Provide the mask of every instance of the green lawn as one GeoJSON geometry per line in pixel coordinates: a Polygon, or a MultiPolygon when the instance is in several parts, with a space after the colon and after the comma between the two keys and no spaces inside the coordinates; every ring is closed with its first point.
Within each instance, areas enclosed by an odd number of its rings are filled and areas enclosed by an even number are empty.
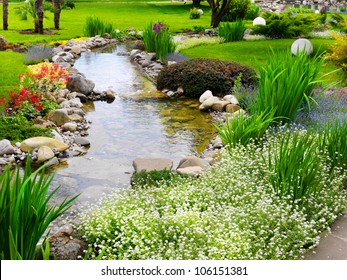
{"type": "MultiPolygon", "coordinates": [[[[63,10],[61,14],[61,30],[54,31],[53,13],[47,12],[48,19],[44,19],[44,28],[53,30],[52,35],[31,35],[19,34],[19,30],[33,29],[33,22],[29,17],[27,21],[21,21],[14,11],[21,4],[14,4],[9,6],[9,31],[0,30],[0,34],[6,37],[9,42],[14,43],[48,42],[74,38],[83,36],[83,27],[88,16],[97,16],[106,21],[111,23],[120,30],[124,30],[129,27],[133,27],[141,31],[150,21],[163,21],[169,25],[172,32],[180,32],[184,29],[191,29],[195,26],[209,27],[210,19],[210,10],[206,3],[202,6],[205,14],[199,19],[193,20],[189,19],[189,12],[192,5],[183,5],[183,3],[125,3],[76,3],[76,9],[63,10]]],[[[0,16],[2,19],[2,9],[0,10],[0,16]]]]}
{"type": "MultiPolygon", "coordinates": [[[[265,40],[244,42],[244,41],[219,44],[204,45],[182,50],[182,54],[192,58],[204,57],[205,58],[213,58],[234,61],[256,68],[260,65],[264,65],[268,59],[271,53],[271,49],[278,51],[283,51],[290,48],[295,39],[278,39],[276,40],[265,40]]],[[[327,46],[334,41],[323,39],[310,39],[316,52],[322,53],[327,50],[327,46]]],[[[342,71],[339,71],[328,76],[328,81],[331,82],[343,79],[342,71]]],[[[323,68],[321,74],[325,74],[336,70],[336,67],[331,63],[327,62],[323,68]]]]}
{"type": "Polygon", "coordinates": [[[18,74],[26,72],[27,67],[23,64],[23,60],[24,54],[22,54],[10,51],[5,52],[0,52],[0,97],[6,97],[10,91],[16,88],[15,83],[18,83],[18,74]]]}

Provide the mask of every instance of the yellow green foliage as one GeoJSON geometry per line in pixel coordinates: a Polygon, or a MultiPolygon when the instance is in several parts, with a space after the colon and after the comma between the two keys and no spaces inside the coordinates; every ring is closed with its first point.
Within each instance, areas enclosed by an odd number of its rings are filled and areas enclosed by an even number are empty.
{"type": "Polygon", "coordinates": [[[330,53],[326,54],[326,58],[330,60],[331,60],[345,71],[347,72],[347,34],[339,34],[334,32],[335,33],[332,33],[333,38],[334,36],[335,42],[329,46],[330,53]]]}

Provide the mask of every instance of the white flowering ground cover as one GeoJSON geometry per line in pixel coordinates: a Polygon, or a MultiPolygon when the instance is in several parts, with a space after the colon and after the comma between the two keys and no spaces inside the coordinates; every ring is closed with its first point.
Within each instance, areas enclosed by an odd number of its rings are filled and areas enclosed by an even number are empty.
{"type": "Polygon", "coordinates": [[[278,152],[274,148],[279,140],[277,136],[270,136],[265,145],[250,144],[245,147],[239,146],[229,151],[223,151],[220,163],[197,179],[180,179],[172,183],[165,183],[159,188],[147,188],[118,191],[110,196],[104,197],[101,202],[82,214],[79,228],[89,245],[92,259],[102,252],[102,259],[180,259],[184,260],[203,259],[237,259],[241,260],[264,259],[301,259],[304,253],[319,242],[319,234],[329,226],[346,207],[345,172],[336,169],[331,172],[325,153],[317,151],[317,160],[322,163],[326,162],[326,166],[322,166],[318,173],[321,186],[304,200],[293,202],[290,197],[280,197],[268,181],[273,171],[269,167],[269,159],[278,152]]]}

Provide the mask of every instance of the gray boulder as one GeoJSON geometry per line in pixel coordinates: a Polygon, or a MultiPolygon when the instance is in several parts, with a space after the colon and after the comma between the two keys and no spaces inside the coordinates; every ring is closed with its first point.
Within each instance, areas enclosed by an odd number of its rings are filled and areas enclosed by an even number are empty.
{"type": "Polygon", "coordinates": [[[86,79],[84,75],[80,73],[74,73],[70,74],[68,83],[67,84],[67,89],[71,91],[74,91],[79,92],[86,95],[90,95],[92,93],[95,86],[94,82],[93,82],[90,80],[86,79]]]}
{"type": "Polygon", "coordinates": [[[55,234],[49,238],[50,248],[50,255],[53,259],[60,260],[76,260],[84,255],[84,252],[87,248],[87,244],[84,242],[76,238],[72,234],[73,232],[71,228],[66,230],[62,230],[55,234]]]}
{"type": "Polygon", "coordinates": [[[58,109],[49,113],[48,118],[51,122],[52,121],[55,125],[60,126],[69,121],[70,120],[69,118],[67,109],[58,109]]]}
{"type": "Polygon", "coordinates": [[[5,155],[3,154],[7,154],[7,155],[15,153],[14,147],[11,144],[9,140],[5,139],[4,139],[0,141],[0,156],[5,155]]]}

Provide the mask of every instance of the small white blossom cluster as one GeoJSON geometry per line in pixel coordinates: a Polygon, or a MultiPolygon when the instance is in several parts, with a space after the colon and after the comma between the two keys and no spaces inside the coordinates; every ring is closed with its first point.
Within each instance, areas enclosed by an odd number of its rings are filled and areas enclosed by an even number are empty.
{"type": "MultiPolygon", "coordinates": [[[[230,152],[223,151],[221,163],[197,179],[185,179],[172,184],[165,185],[161,188],[147,188],[135,190],[122,190],[104,198],[99,205],[93,207],[81,215],[80,230],[94,252],[93,258],[103,251],[103,259],[190,259],[248,259],[299,259],[309,249],[315,246],[319,241],[319,235],[346,207],[346,191],[342,188],[345,177],[340,171],[330,175],[327,168],[323,168],[320,175],[322,180],[319,192],[310,194],[305,204],[296,203],[289,199],[276,195],[266,175],[269,171],[265,155],[269,154],[268,145],[260,146],[250,144],[246,147],[236,147],[230,152]]],[[[278,137],[268,135],[269,140],[273,145],[278,137]]]]}

